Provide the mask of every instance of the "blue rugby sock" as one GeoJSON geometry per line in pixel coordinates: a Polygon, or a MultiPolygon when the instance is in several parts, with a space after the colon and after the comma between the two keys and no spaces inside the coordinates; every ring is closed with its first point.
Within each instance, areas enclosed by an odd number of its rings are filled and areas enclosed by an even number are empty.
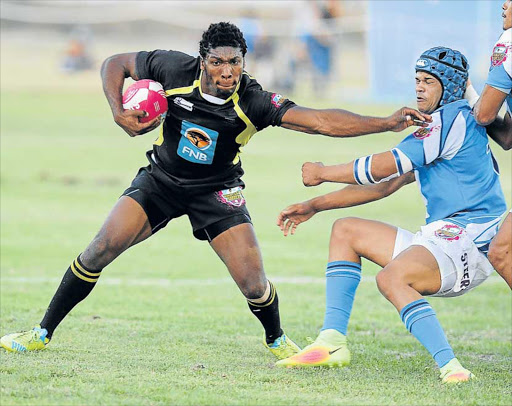
{"type": "Polygon", "coordinates": [[[326,311],[322,330],[330,329],[334,329],[345,335],[347,332],[347,327],[353,304],[356,290],[359,284],[361,277],[361,265],[350,261],[334,261],[327,264],[326,277],[326,311]]]}
{"type": "Polygon", "coordinates": [[[400,313],[401,318],[406,327],[430,353],[440,368],[447,364],[451,359],[455,358],[454,353],[449,343],[433,309],[425,299],[421,299],[410,303],[403,308],[400,313]]]}

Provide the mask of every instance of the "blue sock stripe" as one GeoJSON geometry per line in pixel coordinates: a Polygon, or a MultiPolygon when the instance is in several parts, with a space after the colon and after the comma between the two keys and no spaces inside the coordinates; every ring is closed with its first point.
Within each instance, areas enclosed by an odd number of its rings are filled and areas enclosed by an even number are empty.
{"type": "Polygon", "coordinates": [[[322,330],[329,329],[335,329],[346,336],[347,328],[353,304],[355,293],[360,282],[361,278],[361,265],[357,263],[348,261],[332,261],[327,264],[326,275],[326,309],[324,323],[322,330]]]}
{"type": "Polygon", "coordinates": [[[361,280],[361,273],[356,271],[346,270],[334,270],[330,271],[327,271],[325,275],[330,278],[331,277],[347,277],[357,279],[357,280],[361,280]]]}
{"type": "Polygon", "coordinates": [[[404,323],[409,332],[410,331],[411,331],[414,323],[421,319],[425,317],[432,316],[436,316],[435,312],[433,310],[430,306],[426,307],[423,307],[419,308],[412,312],[414,314],[410,314],[405,318],[404,323]]]}
{"type": "Polygon", "coordinates": [[[358,269],[361,269],[361,265],[358,263],[353,262],[349,261],[332,261],[327,264],[327,268],[340,267],[350,267],[358,269]]]}
{"type": "Polygon", "coordinates": [[[404,307],[400,313],[401,318],[409,332],[423,345],[435,360],[439,367],[446,365],[450,360],[454,358],[454,353],[446,338],[444,331],[438,320],[434,310],[426,300],[422,299],[408,304],[404,307]]]}
{"type": "Polygon", "coordinates": [[[410,303],[403,307],[400,313],[400,316],[403,322],[403,320],[407,313],[417,307],[423,305],[429,305],[429,304],[425,299],[421,299],[410,303]]]}

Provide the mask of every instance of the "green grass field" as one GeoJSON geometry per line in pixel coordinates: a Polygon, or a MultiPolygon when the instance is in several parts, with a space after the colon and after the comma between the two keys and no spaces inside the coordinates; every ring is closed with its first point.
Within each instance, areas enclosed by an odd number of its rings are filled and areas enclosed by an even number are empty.
{"type": "MultiPolygon", "coordinates": [[[[31,354],[0,353],[1,405],[159,405],[284,404],[403,405],[506,405],[512,403],[512,324],[511,293],[502,280],[496,275],[475,291],[456,299],[431,299],[458,358],[480,378],[476,381],[459,387],[441,386],[435,364],[427,352],[405,329],[393,307],[379,294],[373,278],[378,270],[373,264],[363,263],[364,279],[358,291],[348,334],[353,357],[350,367],[340,370],[276,370],[273,357],[262,345],[262,330],[218,258],[206,243],[194,240],[187,218],[179,218],[149,240],[129,250],[104,271],[96,290],[63,321],[47,351],[31,354]]],[[[131,140],[112,120],[106,101],[99,91],[47,91],[7,86],[1,92],[1,272],[0,335],[28,328],[40,320],[66,268],[94,236],[111,207],[145,161],[144,152],[150,148],[157,132],[131,140]]],[[[331,164],[393,147],[404,134],[386,134],[343,140],[312,136],[269,128],[254,137],[243,153],[247,187],[245,193],[261,246],[268,275],[278,286],[284,329],[299,345],[307,345],[306,336],[315,337],[323,321],[324,301],[323,277],[331,222],[338,217],[355,216],[377,219],[413,230],[423,224],[424,209],[416,186],[409,186],[384,201],[357,208],[322,213],[299,227],[297,235],[284,239],[275,225],[276,214],[287,205],[335,189],[334,185],[305,189],[300,182],[300,166],[305,160],[320,160],[331,164]]],[[[511,156],[493,146],[502,169],[503,186],[510,206],[511,184],[511,156]]],[[[389,114],[395,106],[344,106],[364,113],[389,114]]]]}

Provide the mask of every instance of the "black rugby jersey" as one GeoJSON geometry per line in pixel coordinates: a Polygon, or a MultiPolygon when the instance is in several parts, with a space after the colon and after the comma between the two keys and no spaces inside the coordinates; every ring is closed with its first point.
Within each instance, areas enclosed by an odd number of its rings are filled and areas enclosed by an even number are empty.
{"type": "Polygon", "coordinates": [[[175,51],[156,50],[151,52],[138,52],[136,59],[136,73],[139,79],[150,79],[161,83],[166,93],[169,107],[158,138],[154,143],[152,160],[156,161],[159,168],[164,170],[170,181],[176,184],[204,187],[233,187],[237,181],[242,184],[240,178],[243,173],[239,159],[240,147],[244,146],[254,134],[270,125],[280,125],[284,113],[296,104],[277,94],[264,91],[255,79],[244,72],[235,91],[224,104],[220,105],[209,102],[202,95],[200,84],[201,75],[200,58],[175,51]]]}

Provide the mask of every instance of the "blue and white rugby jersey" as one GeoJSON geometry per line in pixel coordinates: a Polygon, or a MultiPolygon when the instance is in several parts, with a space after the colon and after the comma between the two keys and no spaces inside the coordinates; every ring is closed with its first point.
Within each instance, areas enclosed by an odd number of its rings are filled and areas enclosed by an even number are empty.
{"type": "Polygon", "coordinates": [[[436,110],[432,115],[433,121],[428,128],[421,128],[407,137],[393,150],[400,174],[414,168],[415,177],[426,205],[426,224],[439,220],[446,219],[465,228],[480,249],[485,251],[491,238],[495,235],[500,218],[507,208],[504,196],[500,185],[498,165],[492,154],[485,129],[476,122],[467,100],[458,100],[436,110]]]}
{"type": "Polygon", "coordinates": [[[487,84],[509,95],[506,98],[507,108],[511,115],[512,113],[512,97],[511,93],[512,89],[512,27],[504,32],[496,43],[493,49],[493,53],[491,57],[491,62],[488,77],[486,83],[487,84]]]}

